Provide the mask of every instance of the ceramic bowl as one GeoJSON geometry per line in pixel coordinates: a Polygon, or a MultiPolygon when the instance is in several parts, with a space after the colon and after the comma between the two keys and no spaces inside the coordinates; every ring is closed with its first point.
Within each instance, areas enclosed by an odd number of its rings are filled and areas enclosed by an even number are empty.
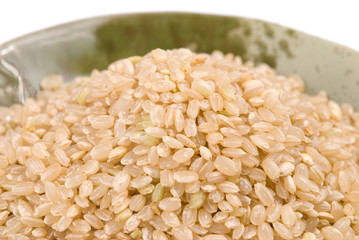
{"type": "Polygon", "coordinates": [[[104,69],[108,64],[117,59],[134,55],[142,55],[155,48],[161,48],[168,49],[186,47],[198,52],[211,52],[217,49],[226,53],[231,52],[240,56],[245,60],[251,60],[257,63],[264,62],[276,69],[278,73],[286,75],[294,73],[299,75],[305,80],[308,93],[314,93],[324,89],[332,100],[351,103],[359,110],[359,52],[337,44],[279,25],[262,21],[240,17],[209,15],[190,13],[163,13],[132,14],[97,17],[73,22],[54,27],[23,36],[0,45],[0,105],[8,105],[15,102],[21,102],[24,97],[35,95],[42,78],[49,74],[59,73],[64,75],[68,81],[74,76],[87,74],[93,69],[104,69]]]}

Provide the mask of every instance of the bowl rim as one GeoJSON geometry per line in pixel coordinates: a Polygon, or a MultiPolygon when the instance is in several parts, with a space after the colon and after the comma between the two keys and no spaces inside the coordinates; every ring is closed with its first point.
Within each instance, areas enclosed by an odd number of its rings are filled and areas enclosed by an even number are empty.
{"type": "Polygon", "coordinates": [[[108,19],[109,20],[119,17],[129,17],[139,15],[159,15],[178,14],[190,16],[190,15],[195,16],[221,17],[243,19],[260,22],[283,28],[294,31],[299,34],[313,38],[332,44],[349,51],[359,54],[359,50],[357,50],[343,44],[314,35],[305,32],[300,30],[270,21],[250,17],[246,17],[238,15],[231,15],[212,13],[204,13],[192,11],[153,11],[149,12],[142,12],[120,13],[109,14],[94,16],[86,17],[58,24],[48,27],[30,32],[25,34],[6,41],[0,44],[0,58],[3,51],[24,40],[29,39],[39,34],[58,30],[62,28],[70,27],[72,25],[80,25],[80,24],[92,21],[104,20],[108,19]]]}

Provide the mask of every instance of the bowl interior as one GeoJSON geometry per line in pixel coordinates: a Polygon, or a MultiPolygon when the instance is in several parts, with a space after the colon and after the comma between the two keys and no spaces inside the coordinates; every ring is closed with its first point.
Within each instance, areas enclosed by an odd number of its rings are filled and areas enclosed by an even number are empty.
{"type": "Polygon", "coordinates": [[[240,56],[245,60],[251,60],[257,63],[264,62],[276,69],[281,74],[289,74],[296,73],[304,79],[307,85],[307,92],[312,93],[322,90],[327,91],[331,99],[341,102],[347,102],[359,109],[359,53],[346,47],[324,40],[278,25],[262,21],[246,18],[186,13],[149,13],[145,14],[114,15],[87,19],[62,25],[24,36],[6,43],[0,46],[0,105],[6,105],[23,100],[20,95],[23,91],[25,96],[33,96],[38,89],[41,79],[47,75],[57,73],[64,75],[66,80],[71,80],[74,76],[87,74],[93,69],[104,69],[108,64],[117,59],[134,55],[142,55],[155,48],[169,49],[182,47],[186,47],[198,52],[211,52],[217,49],[226,53],[231,52],[240,56]]]}

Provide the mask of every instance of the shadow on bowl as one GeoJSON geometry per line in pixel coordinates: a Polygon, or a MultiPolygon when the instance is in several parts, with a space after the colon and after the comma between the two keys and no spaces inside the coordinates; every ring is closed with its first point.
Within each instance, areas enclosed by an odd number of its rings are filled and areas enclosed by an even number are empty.
{"type": "Polygon", "coordinates": [[[110,63],[120,58],[136,55],[143,55],[155,48],[171,49],[185,47],[197,52],[211,52],[218,49],[226,53],[231,52],[255,63],[265,63],[276,69],[278,73],[286,75],[294,73],[299,75],[306,81],[308,93],[314,93],[320,90],[325,90],[332,100],[351,103],[357,110],[359,106],[359,53],[346,47],[275,24],[247,18],[189,13],[165,13],[154,13],[119,15],[106,16],[87,19],[69,23],[40,31],[12,40],[0,46],[0,105],[9,105],[16,102],[22,102],[24,97],[34,96],[38,90],[40,81],[47,75],[57,73],[64,75],[66,80],[70,80],[75,76],[87,74],[93,69],[103,69],[110,63]]]}

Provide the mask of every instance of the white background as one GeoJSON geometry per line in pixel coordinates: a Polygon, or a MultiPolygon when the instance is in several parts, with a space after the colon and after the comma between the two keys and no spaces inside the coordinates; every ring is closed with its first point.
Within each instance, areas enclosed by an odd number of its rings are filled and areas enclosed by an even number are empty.
{"type": "Polygon", "coordinates": [[[141,1],[131,0],[64,0],[60,1],[48,0],[1,0],[0,13],[0,43],[4,42],[18,36],[58,24],[89,17],[110,14],[161,11],[185,11],[250,17],[270,21],[284,25],[330,40],[337,42],[355,49],[359,50],[359,1],[355,0],[304,0],[300,1],[294,0],[201,0],[145,0],[141,1]]]}

